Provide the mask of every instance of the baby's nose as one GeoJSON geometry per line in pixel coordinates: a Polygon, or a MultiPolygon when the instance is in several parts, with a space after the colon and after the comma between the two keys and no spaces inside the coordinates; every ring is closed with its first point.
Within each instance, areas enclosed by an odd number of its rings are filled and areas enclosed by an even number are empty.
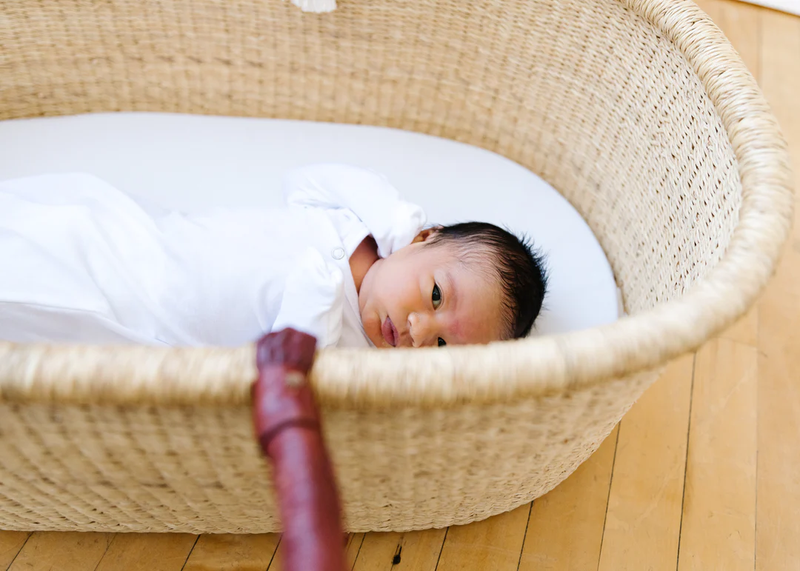
{"type": "Polygon", "coordinates": [[[408,319],[410,336],[414,347],[419,347],[430,346],[432,338],[432,324],[430,318],[424,314],[416,313],[411,313],[408,319]]]}

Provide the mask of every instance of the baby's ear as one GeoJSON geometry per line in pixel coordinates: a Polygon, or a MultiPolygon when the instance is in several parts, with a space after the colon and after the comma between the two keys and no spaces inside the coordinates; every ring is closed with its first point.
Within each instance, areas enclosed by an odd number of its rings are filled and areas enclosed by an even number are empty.
{"type": "Polygon", "coordinates": [[[437,227],[427,228],[421,231],[414,239],[411,243],[419,243],[427,241],[437,233],[438,233],[442,226],[435,226],[437,227]]]}

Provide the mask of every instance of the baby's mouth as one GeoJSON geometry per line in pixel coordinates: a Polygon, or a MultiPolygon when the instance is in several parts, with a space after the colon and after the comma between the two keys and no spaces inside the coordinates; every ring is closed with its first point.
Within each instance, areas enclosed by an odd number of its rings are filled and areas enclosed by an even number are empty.
{"type": "Polygon", "coordinates": [[[396,328],[390,318],[387,316],[385,320],[383,321],[381,329],[384,339],[391,347],[396,347],[399,339],[399,335],[396,328]]]}

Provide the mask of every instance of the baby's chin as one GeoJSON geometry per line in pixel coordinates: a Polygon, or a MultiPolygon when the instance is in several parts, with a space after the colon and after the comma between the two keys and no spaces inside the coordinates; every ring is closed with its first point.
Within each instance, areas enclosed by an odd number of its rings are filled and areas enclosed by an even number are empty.
{"type": "Polygon", "coordinates": [[[382,335],[380,317],[374,312],[361,310],[361,315],[362,325],[366,335],[372,344],[377,348],[385,348],[390,346],[385,341],[382,335]]]}
{"type": "Polygon", "coordinates": [[[359,302],[359,311],[363,329],[366,335],[369,339],[372,345],[377,348],[393,348],[384,338],[382,331],[383,324],[378,304],[374,302],[370,294],[372,284],[365,280],[360,291],[358,296],[359,302]]]}

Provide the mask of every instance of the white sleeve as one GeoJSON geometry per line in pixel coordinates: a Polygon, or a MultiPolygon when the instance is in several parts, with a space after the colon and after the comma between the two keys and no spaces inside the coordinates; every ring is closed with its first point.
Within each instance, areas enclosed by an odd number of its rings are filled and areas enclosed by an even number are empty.
{"type": "Polygon", "coordinates": [[[294,206],[330,209],[344,208],[350,210],[363,222],[378,245],[378,252],[381,257],[387,257],[392,253],[408,245],[424,227],[426,220],[425,212],[418,206],[402,200],[398,192],[384,176],[369,170],[342,164],[316,164],[298,168],[290,172],[283,178],[283,192],[287,205],[294,206]]]}
{"type": "Polygon", "coordinates": [[[339,268],[326,262],[322,255],[315,249],[309,247],[300,258],[297,264],[287,277],[280,307],[271,330],[276,331],[290,327],[313,336],[317,339],[317,349],[336,345],[341,335],[344,298],[343,275],[339,268]]]}

